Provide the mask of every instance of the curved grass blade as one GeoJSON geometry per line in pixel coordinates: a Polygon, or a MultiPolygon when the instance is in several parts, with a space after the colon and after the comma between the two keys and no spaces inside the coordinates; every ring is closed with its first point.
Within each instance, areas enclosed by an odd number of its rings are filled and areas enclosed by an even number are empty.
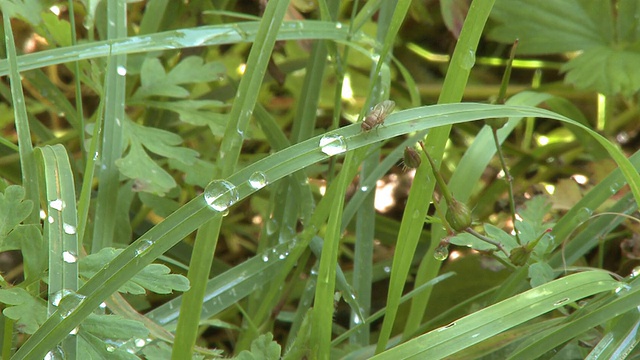
{"type": "Polygon", "coordinates": [[[450,324],[430,332],[380,354],[372,358],[377,360],[394,359],[433,359],[444,358],[502,332],[571,302],[599,293],[612,290],[618,287],[619,283],[613,280],[605,271],[590,271],[570,275],[535,288],[520,294],[464,317],[450,324]]]}
{"type": "MultiPolygon", "coordinates": [[[[245,167],[226,179],[237,187],[239,201],[257,191],[247,183],[252,174],[257,171],[263,172],[269,182],[275,181],[317,162],[324,161],[330,156],[321,151],[319,144],[321,137],[329,135],[341,136],[348,150],[353,150],[386,139],[411,132],[425,130],[439,126],[494,117],[513,117],[528,116],[543,117],[580,125],[569,119],[546,110],[528,107],[466,103],[429,106],[401,111],[388,115],[386,127],[382,128],[376,136],[362,134],[359,124],[353,124],[291,146],[245,167]]],[[[209,209],[201,195],[193,199],[143,235],[123,251],[106,267],[89,280],[78,292],[86,296],[84,301],[64,319],[54,316],[47,320],[42,326],[14,355],[16,359],[27,356],[42,357],[109,296],[134,275],[216,214],[209,209]]],[[[626,158],[609,142],[589,129],[585,129],[612,153],[619,165],[628,167],[624,177],[637,189],[640,182],[640,177],[634,170],[630,175],[628,169],[634,169],[626,158]]]]}

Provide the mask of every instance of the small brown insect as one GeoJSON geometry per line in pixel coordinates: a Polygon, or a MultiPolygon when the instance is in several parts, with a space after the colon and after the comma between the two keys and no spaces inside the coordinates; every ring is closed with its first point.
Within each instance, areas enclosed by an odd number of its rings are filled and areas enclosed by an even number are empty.
{"type": "Polygon", "coordinates": [[[374,128],[384,124],[385,119],[393,110],[395,106],[395,102],[390,100],[385,100],[375,106],[367,115],[361,124],[361,128],[363,132],[368,132],[374,128]]]}

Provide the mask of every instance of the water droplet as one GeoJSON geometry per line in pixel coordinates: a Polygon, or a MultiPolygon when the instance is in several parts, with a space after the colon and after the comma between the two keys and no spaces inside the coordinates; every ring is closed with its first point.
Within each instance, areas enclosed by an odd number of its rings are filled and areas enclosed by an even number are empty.
{"type": "Polygon", "coordinates": [[[77,259],[77,255],[69,251],[66,251],[62,253],[63,261],[67,263],[76,263],[77,259]]]}
{"type": "Polygon", "coordinates": [[[76,234],[76,227],[72,225],[65,223],[63,223],[63,229],[65,233],[69,235],[73,235],[76,234]]]}
{"type": "Polygon", "coordinates": [[[66,358],[63,350],[58,346],[46,354],[43,359],[46,360],[61,360],[66,358]]]}
{"type": "Polygon", "coordinates": [[[561,305],[566,302],[570,300],[569,298],[564,298],[562,299],[561,299],[553,303],[553,306],[557,306],[561,305]]]}
{"type": "Polygon", "coordinates": [[[106,347],[106,351],[109,352],[113,352],[117,349],[112,345],[107,345],[106,347]]]}
{"type": "Polygon", "coordinates": [[[588,220],[591,216],[593,214],[593,210],[589,209],[591,208],[584,207],[579,210],[577,215],[576,216],[579,222],[584,222],[588,220]]]}
{"type": "Polygon", "coordinates": [[[435,250],[433,255],[435,259],[439,261],[443,261],[447,259],[449,254],[448,248],[445,246],[438,246],[435,250]]]}
{"type": "Polygon", "coordinates": [[[51,225],[52,224],[56,221],[55,220],[52,216],[48,216],[48,221],[51,225]]]}
{"type": "Polygon", "coordinates": [[[417,209],[413,211],[412,218],[414,219],[418,219],[420,216],[420,211],[417,209]]]}
{"type": "Polygon", "coordinates": [[[279,224],[277,220],[275,219],[269,219],[271,220],[267,221],[266,226],[267,235],[272,235],[278,230],[279,226],[279,224]]]}
{"type": "Polygon", "coordinates": [[[76,327],[70,331],[69,335],[77,335],[78,331],[79,331],[79,327],[76,327]]]}
{"type": "Polygon", "coordinates": [[[249,179],[249,183],[251,187],[257,190],[262,188],[266,186],[268,183],[266,175],[262,172],[258,171],[252,174],[249,179]]]}
{"type": "Polygon", "coordinates": [[[139,256],[148,250],[153,244],[153,243],[151,240],[145,239],[146,240],[142,240],[138,246],[135,251],[135,255],[138,256],[139,256]]]}
{"type": "Polygon", "coordinates": [[[612,195],[617,193],[619,191],[620,187],[621,186],[617,183],[613,183],[609,188],[610,191],[612,195]]]}
{"type": "Polygon", "coordinates": [[[118,66],[117,69],[117,71],[118,75],[123,76],[125,76],[127,74],[127,70],[126,67],[122,66],[118,66]]]}
{"type": "Polygon", "coordinates": [[[86,298],[86,296],[74,292],[70,292],[70,293],[61,299],[58,306],[58,309],[62,318],[66,318],[82,304],[86,298]]]}
{"type": "Polygon", "coordinates": [[[57,199],[49,202],[49,206],[53,209],[60,211],[62,211],[65,207],[66,205],[63,200],[59,199],[57,199]]]}
{"type": "Polygon", "coordinates": [[[341,29],[343,27],[342,23],[338,22],[337,24],[336,22],[336,26],[335,24],[336,29],[341,29]]]}
{"type": "Polygon", "coordinates": [[[446,330],[450,328],[451,328],[457,324],[454,322],[453,322],[449,324],[437,329],[437,331],[441,331],[446,330]]]}
{"type": "Polygon", "coordinates": [[[391,271],[391,267],[389,266],[384,266],[383,271],[386,273],[390,273],[391,271]]]}
{"type": "Polygon", "coordinates": [[[469,49],[463,56],[462,62],[461,63],[461,67],[465,70],[470,70],[475,64],[476,59],[475,54],[475,52],[471,49],[469,49]]]}
{"type": "Polygon", "coordinates": [[[222,212],[234,204],[239,198],[239,196],[236,187],[231,183],[225,180],[215,180],[208,184],[204,191],[204,198],[207,204],[215,211],[222,212]]]}
{"type": "Polygon", "coordinates": [[[369,187],[367,186],[363,186],[359,189],[363,192],[364,192],[368,191],[369,187]]]}
{"type": "Polygon", "coordinates": [[[321,151],[326,154],[330,156],[338,155],[339,154],[344,153],[347,149],[346,143],[344,137],[340,135],[324,135],[320,140],[319,146],[321,147],[321,151]]]}
{"type": "Polygon", "coordinates": [[[68,295],[72,293],[72,291],[67,289],[62,289],[54,294],[49,300],[51,304],[57,307],[62,299],[63,298],[68,295]]]}
{"type": "Polygon", "coordinates": [[[278,257],[280,260],[284,260],[288,255],[288,253],[283,253],[278,256],[278,257]]]}
{"type": "Polygon", "coordinates": [[[636,276],[640,275],[640,266],[636,266],[638,267],[634,267],[630,275],[633,278],[638,277],[636,276]]]}
{"type": "Polygon", "coordinates": [[[99,306],[99,308],[104,309],[106,309],[107,306],[106,303],[102,302],[99,306]]]}
{"type": "Polygon", "coordinates": [[[356,324],[361,324],[361,322],[362,322],[360,318],[357,314],[353,314],[353,323],[356,324]]]}
{"type": "Polygon", "coordinates": [[[262,256],[263,263],[264,262],[268,262],[269,260],[269,256],[266,254],[262,256]]]}

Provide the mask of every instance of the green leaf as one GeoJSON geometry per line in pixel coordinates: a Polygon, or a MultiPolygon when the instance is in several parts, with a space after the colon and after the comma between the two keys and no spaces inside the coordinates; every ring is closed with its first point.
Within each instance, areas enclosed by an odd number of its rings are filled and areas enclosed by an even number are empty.
{"type": "Polygon", "coordinates": [[[60,19],[54,14],[50,12],[46,12],[41,15],[44,26],[46,30],[46,34],[51,37],[54,42],[58,45],[62,47],[72,45],[70,25],[68,21],[60,19]]]}
{"type": "Polygon", "coordinates": [[[32,25],[38,25],[42,19],[40,14],[43,12],[47,2],[39,0],[9,0],[5,1],[2,1],[2,11],[8,13],[11,18],[18,17],[28,22],[32,25]]]}
{"type": "Polygon", "coordinates": [[[0,289],[0,303],[4,303],[8,306],[3,310],[3,314],[7,317],[16,321],[18,325],[18,330],[24,333],[33,334],[47,318],[47,310],[41,299],[34,297],[25,290],[21,288],[12,288],[10,289],[0,289]]]}
{"type": "Polygon", "coordinates": [[[227,107],[223,102],[212,100],[182,100],[180,101],[167,102],[151,101],[147,101],[141,102],[145,105],[178,113],[181,121],[198,126],[208,126],[214,135],[222,136],[228,119],[228,115],[220,113],[221,109],[227,107]]]}
{"type": "Polygon", "coordinates": [[[541,227],[544,221],[544,217],[548,214],[551,208],[551,204],[548,199],[544,196],[536,196],[526,202],[522,208],[518,210],[518,214],[522,218],[524,222],[528,222],[536,227],[541,227]]]}
{"type": "Polygon", "coordinates": [[[519,39],[518,54],[546,54],[566,52],[588,49],[592,47],[611,44],[613,39],[613,19],[610,8],[612,4],[608,1],[574,0],[532,2],[527,0],[497,0],[490,16],[500,24],[489,32],[489,36],[498,41],[506,43],[513,43],[515,39],[519,39]]]}
{"type": "MultiPolygon", "coordinates": [[[[161,294],[166,294],[170,293],[174,290],[185,291],[189,289],[189,283],[187,278],[181,275],[175,274],[170,274],[170,270],[167,266],[159,264],[149,264],[132,278],[120,287],[118,291],[125,293],[138,294],[144,294],[146,289],[161,294]]],[[[87,278],[91,277],[105,266],[109,262],[122,252],[122,249],[105,248],[95,254],[91,254],[84,258],[80,259],[79,264],[80,275],[87,278]]]]}
{"type": "Polygon", "coordinates": [[[135,360],[140,359],[135,354],[131,354],[125,348],[121,347],[121,343],[108,343],[92,334],[81,331],[79,335],[78,348],[78,353],[81,354],[83,359],[100,360],[135,360]]]}
{"type": "Polygon", "coordinates": [[[103,315],[91,314],[82,322],[81,331],[85,331],[94,335],[100,338],[117,339],[127,340],[137,338],[143,338],[148,336],[149,330],[139,321],[128,319],[118,315],[103,315]]]}
{"type": "Polygon", "coordinates": [[[531,265],[528,270],[528,275],[530,279],[530,283],[532,288],[536,287],[549,282],[554,279],[554,272],[552,268],[545,262],[538,262],[531,265]]]}
{"type": "Polygon", "coordinates": [[[626,96],[630,96],[640,89],[640,71],[638,71],[637,65],[640,61],[640,52],[637,48],[633,49],[619,49],[606,46],[598,46],[587,49],[585,49],[583,53],[570,61],[562,67],[562,71],[568,72],[565,81],[582,89],[586,89],[595,90],[606,95],[622,94],[626,96]]]}
{"type": "Polygon", "coordinates": [[[260,336],[254,340],[251,344],[251,351],[244,350],[236,357],[233,359],[240,360],[276,360],[280,359],[280,355],[281,349],[280,345],[273,340],[273,336],[271,333],[267,333],[260,336]]]}
{"type": "Polygon", "coordinates": [[[184,180],[187,184],[201,186],[199,187],[205,188],[213,178],[216,167],[213,163],[203,160],[197,158],[193,164],[188,165],[173,159],[169,159],[169,167],[179,171],[184,174],[184,180]]]}
{"type": "MultiPolygon", "coordinates": [[[[143,349],[143,353],[146,359],[151,360],[165,360],[171,358],[172,348],[171,346],[164,342],[160,342],[151,346],[148,346],[143,349]]],[[[193,360],[201,360],[205,358],[203,355],[193,354],[191,358],[193,360]]],[[[216,350],[217,356],[215,357],[222,357],[222,351],[216,350]]]]}
{"type": "Polygon", "coordinates": [[[197,151],[177,146],[182,142],[182,138],[176,134],[160,129],[142,126],[127,119],[124,123],[124,131],[130,143],[129,150],[126,156],[115,162],[122,174],[129,178],[136,180],[137,190],[152,193],[162,196],[171,189],[175,187],[176,183],[173,177],[148,156],[144,148],[158,155],[179,161],[187,165],[193,164],[198,156],[197,151]]]}
{"type": "Polygon", "coordinates": [[[0,251],[14,250],[20,248],[15,239],[8,239],[9,235],[16,227],[19,224],[28,217],[32,210],[34,204],[29,200],[23,201],[25,194],[25,190],[21,186],[13,185],[6,188],[5,192],[0,194],[0,251]]]}
{"type": "Polygon", "coordinates": [[[139,99],[152,96],[163,96],[181,98],[185,98],[189,96],[189,91],[180,85],[184,84],[206,82],[220,79],[225,73],[224,66],[218,62],[212,62],[204,64],[202,58],[195,56],[185,58],[167,74],[161,62],[156,58],[146,58],[141,69],[141,86],[134,95],[132,99],[139,99]]]}

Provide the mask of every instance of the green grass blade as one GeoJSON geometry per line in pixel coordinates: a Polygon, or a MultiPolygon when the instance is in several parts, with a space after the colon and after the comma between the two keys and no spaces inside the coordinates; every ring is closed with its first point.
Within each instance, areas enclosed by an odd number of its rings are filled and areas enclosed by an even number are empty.
{"type": "MultiPolygon", "coordinates": [[[[410,263],[423,227],[429,204],[426,199],[431,199],[435,183],[434,179],[428,175],[429,170],[427,166],[422,166],[417,169],[403,216],[392,268],[389,292],[387,298],[387,311],[377,344],[376,353],[383,351],[391,334],[397,313],[400,299],[408,274],[410,263]]],[[[493,5],[493,1],[486,1],[481,4],[476,1],[471,4],[449,67],[438,103],[454,103],[461,100],[471,68],[470,57],[475,57],[475,52],[483,29],[493,5]]],[[[425,144],[431,155],[439,166],[450,130],[450,125],[431,130],[425,144]]],[[[440,265],[432,259],[432,254],[444,234],[436,229],[432,234],[430,248],[423,261],[428,261],[421,281],[427,281],[436,276],[440,265]]],[[[419,325],[418,321],[409,321],[405,327],[404,333],[413,333],[419,325]]],[[[416,298],[415,303],[427,303],[428,295],[416,298]]]]}
{"type": "MultiPolygon", "coordinates": [[[[260,88],[276,39],[278,31],[281,25],[289,2],[285,0],[278,0],[267,3],[258,32],[247,61],[246,71],[239,85],[235,100],[229,115],[230,120],[226,127],[218,159],[221,164],[219,175],[226,177],[232,174],[237,164],[245,133],[254,108],[260,88]]],[[[188,275],[192,288],[185,294],[176,332],[176,339],[172,354],[172,359],[180,359],[190,356],[197,337],[198,320],[208,277],[203,269],[210,269],[218,236],[222,221],[222,216],[213,219],[211,224],[200,230],[206,232],[206,238],[196,241],[188,275]]]]}
{"type": "MultiPolygon", "coordinates": [[[[77,291],[86,297],[82,303],[64,319],[54,316],[47,320],[36,333],[31,336],[15,354],[16,359],[29,356],[42,357],[108,297],[123,284],[148,264],[159,257],[189,234],[216,215],[206,204],[202,196],[198,196],[169,216],[165,220],[154,227],[129,246],[106,267],[100,271],[77,291]]],[[[542,117],[575,123],[571,120],[543,109],[502,105],[463,103],[430,106],[401,111],[389,115],[386,121],[386,127],[380,129],[376,136],[363,134],[358,123],[327,133],[342,136],[348,149],[355,149],[375,143],[382,140],[416,131],[421,131],[444,125],[495,117],[510,117],[527,116],[542,117]]],[[[326,160],[330,157],[319,149],[320,135],[269,156],[245,167],[226,179],[236,185],[240,201],[256,191],[248,183],[250,176],[257,171],[263,172],[270,181],[275,181],[315,163],[326,160]]],[[[322,221],[318,220],[327,215],[331,208],[332,197],[326,196],[327,200],[319,203],[316,209],[318,213],[307,231],[311,232],[320,228],[322,221]]],[[[293,252],[287,259],[293,267],[296,258],[293,252]]],[[[630,181],[640,182],[637,173],[630,181]]]]}
{"type": "MultiPolygon", "coordinates": [[[[79,248],[76,230],[77,226],[77,217],[73,174],[65,148],[61,144],[37,149],[41,160],[47,207],[47,218],[45,222],[45,237],[49,243],[48,306],[48,313],[50,317],[57,309],[61,297],[74,294],[78,289],[78,266],[79,248]]],[[[64,343],[65,353],[70,358],[76,358],[78,350],[76,336],[66,337],[64,343]]]]}
{"type": "Polygon", "coordinates": [[[590,271],[571,275],[551,282],[518,295],[462,318],[446,326],[439,328],[378,355],[373,358],[377,360],[392,359],[435,359],[444,358],[511,328],[566,304],[599,293],[612,290],[619,286],[619,283],[611,279],[607,273],[602,271],[590,271]]]}
{"type": "MultiPolygon", "coordinates": [[[[119,186],[120,172],[115,163],[122,155],[123,147],[123,123],[125,119],[125,109],[126,77],[119,74],[118,69],[126,66],[126,55],[117,55],[109,58],[105,77],[105,105],[103,136],[100,158],[100,165],[97,175],[99,183],[94,221],[94,228],[91,247],[91,253],[96,253],[103,248],[112,245],[116,221],[115,212],[119,186]]],[[[108,2],[107,13],[108,20],[107,35],[109,39],[125,38],[127,34],[126,15],[126,3],[119,1],[108,2]]]]}
{"type": "Polygon", "coordinates": [[[33,201],[34,209],[25,222],[32,224],[39,224],[39,213],[36,205],[40,203],[39,194],[37,171],[27,113],[24,95],[21,83],[21,78],[19,72],[15,43],[8,11],[3,11],[3,20],[5,36],[5,43],[7,54],[7,60],[3,61],[7,63],[7,73],[9,76],[15,120],[15,124],[18,140],[20,159],[22,174],[22,184],[26,192],[26,199],[33,201]]]}

